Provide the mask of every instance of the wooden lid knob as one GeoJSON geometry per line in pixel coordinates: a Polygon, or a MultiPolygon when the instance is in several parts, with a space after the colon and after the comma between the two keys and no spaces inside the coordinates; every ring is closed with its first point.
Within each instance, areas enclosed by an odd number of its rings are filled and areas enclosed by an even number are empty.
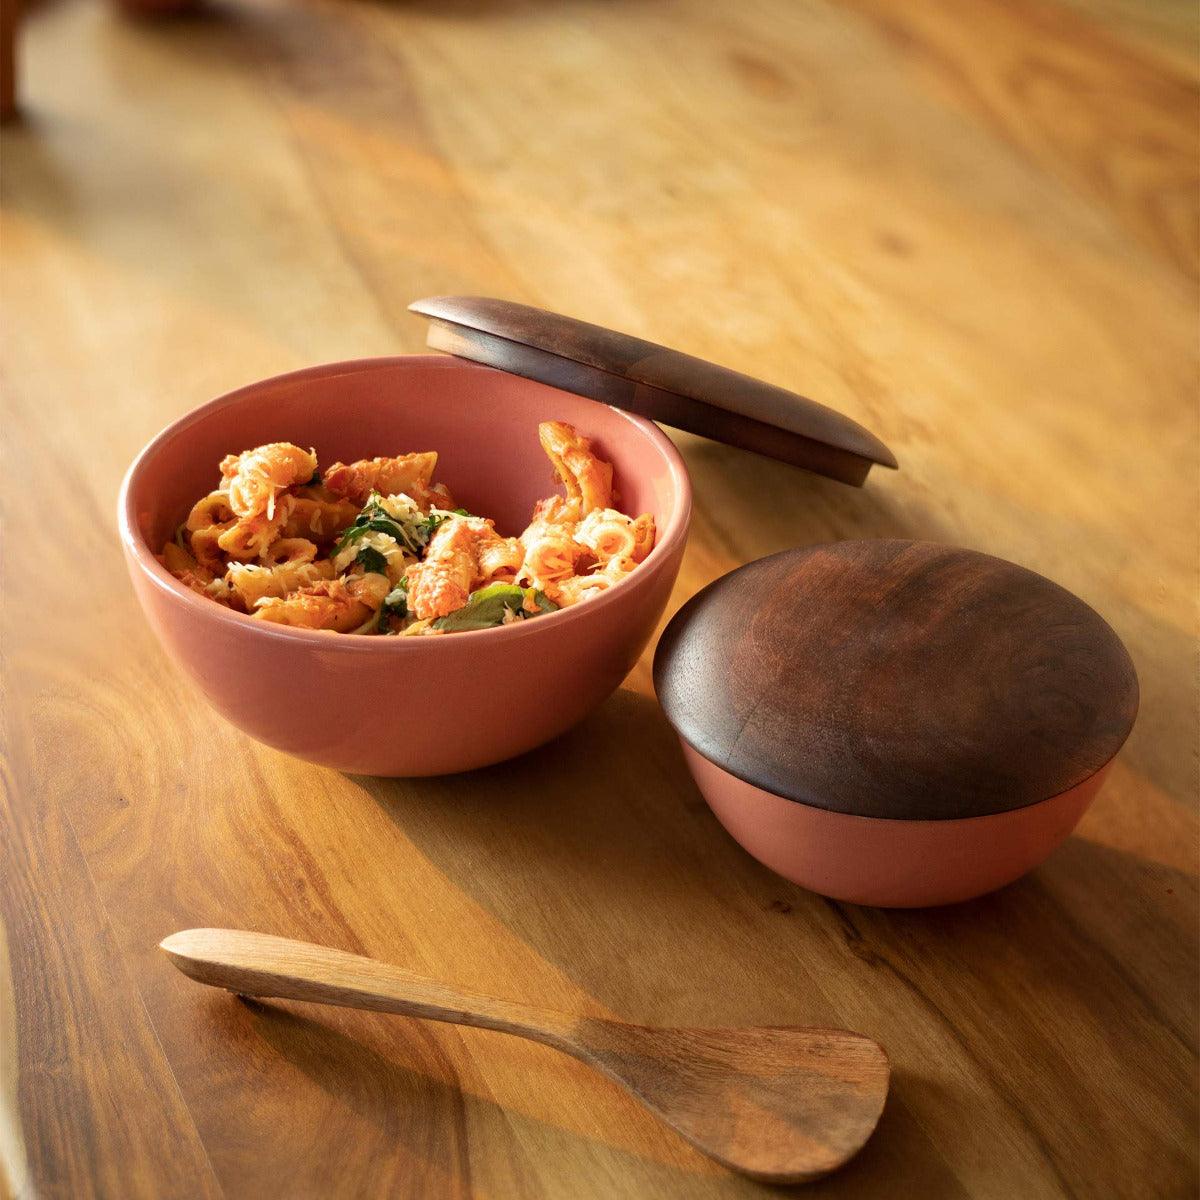
{"type": "Polygon", "coordinates": [[[807,398],[712,363],[622,333],[529,306],[487,297],[451,296],[416,300],[409,309],[430,319],[429,346],[587,396],[680,429],[785,461],[854,485],[862,485],[873,464],[896,468],[896,458],[878,438],[848,417],[807,398]]]}
{"type": "Polygon", "coordinates": [[[923,820],[972,817],[1024,807],[1068,790],[1101,768],[1117,753],[1132,727],[1138,704],[1138,682],[1129,654],[1111,627],[1083,601],[1036,573],[991,556],[929,542],[862,540],[792,550],[753,562],[715,581],[682,606],[661,637],[654,663],[655,686],[664,709],[680,735],[706,758],[754,786],[823,809],[870,817],[923,820]]]}

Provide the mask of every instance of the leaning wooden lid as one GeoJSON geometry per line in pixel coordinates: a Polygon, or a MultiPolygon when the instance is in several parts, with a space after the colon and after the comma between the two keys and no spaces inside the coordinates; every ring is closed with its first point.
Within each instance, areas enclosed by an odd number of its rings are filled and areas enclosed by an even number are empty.
{"type": "Polygon", "coordinates": [[[426,341],[432,347],[608,403],[674,427],[800,466],[850,484],[861,486],[873,464],[896,468],[896,458],[879,439],[848,417],[804,397],[706,361],[619,332],[521,304],[484,297],[452,296],[418,300],[409,309],[432,320],[426,341]]]}
{"type": "Polygon", "coordinates": [[[1111,627],[1083,601],[1038,574],[992,556],[933,543],[864,540],[787,551],[735,569],[697,594],[675,615],[658,643],[653,675],[660,702],[679,734],[698,752],[744,781],[789,799],[836,812],[893,819],[950,819],[1008,811],[1048,799],[1082,782],[1116,755],[1132,727],[1138,704],[1138,681],[1128,653],[1111,627]]]}

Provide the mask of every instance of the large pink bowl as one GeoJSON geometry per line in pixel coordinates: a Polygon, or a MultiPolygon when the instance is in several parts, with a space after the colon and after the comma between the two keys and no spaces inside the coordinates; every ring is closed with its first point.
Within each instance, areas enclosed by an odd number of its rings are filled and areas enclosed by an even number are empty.
{"type": "Polygon", "coordinates": [[[565,731],[607,697],[635,664],[664,609],[680,565],[690,521],[691,489],[684,464],[670,440],[650,421],[564,391],[485,367],[435,355],[354,361],[317,367],[256,383],[206,404],[169,427],[144,448],[124,479],[119,502],[119,525],[128,567],[139,601],[164,648],[223,716],[256,739],[302,758],[350,772],[394,776],[432,775],[476,768],[525,752],[565,731]],[[620,585],[581,605],[512,626],[435,638],[386,638],[331,634],[269,625],[206,600],[179,584],[153,557],[195,500],[213,487],[224,454],[281,439],[316,448],[321,464],[416,450],[438,450],[438,477],[469,510],[494,517],[501,532],[520,532],[536,499],[555,491],[553,472],[538,443],[537,424],[559,418],[576,426],[615,467],[614,480],[623,510],[654,514],[659,540],[647,560],[620,585]]]}

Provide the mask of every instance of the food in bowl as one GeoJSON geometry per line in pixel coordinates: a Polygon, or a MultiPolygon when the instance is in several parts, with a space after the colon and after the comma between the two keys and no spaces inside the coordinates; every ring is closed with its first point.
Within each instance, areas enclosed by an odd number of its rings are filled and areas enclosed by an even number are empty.
{"type": "Polygon", "coordinates": [[[457,506],[446,484],[433,481],[439,456],[432,450],[319,466],[315,450],[277,441],[224,456],[217,488],[196,502],[158,558],[176,579],[214,602],[268,623],[341,633],[393,636],[432,636],[511,624],[589,600],[619,582],[645,560],[656,540],[653,514],[632,517],[614,508],[613,468],[570,423],[546,420],[538,425],[538,438],[567,493],[538,500],[527,528],[517,536],[501,536],[492,520],[457,506]]]}

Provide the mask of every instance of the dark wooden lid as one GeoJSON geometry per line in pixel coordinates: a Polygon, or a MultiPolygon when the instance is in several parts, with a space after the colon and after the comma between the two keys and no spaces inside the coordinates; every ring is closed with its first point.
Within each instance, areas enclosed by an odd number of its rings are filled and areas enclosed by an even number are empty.
{"type": "Polygon", "coordinates": [[[418,300],[409,309],[432,320],[427,339],[431,347],[581,394],[693,433],[794,464],[853,485],[861,485],[873,464],[896,468],[896,458],[879,439],[848,417],[806,398],[739,373],[632,336],[525,305],[484,297],[451,296],[418,300]]]}
{"type": "Polygon", "coordinates": [[[737,568],[695,595],[671,620],[657,647],[653,676],[660,701],[677,731],[695,750],[748,783],[793,800],[838,812],[896,819],[949,819],[1003,812],[1045,800],[1082,782],[1116,755],[1134,724],[1139,689],[1131,658],[1112,628],[1087,604],[1038,574],[992,556],[933,543],[863,539],[788,551],[737,568]]]}

